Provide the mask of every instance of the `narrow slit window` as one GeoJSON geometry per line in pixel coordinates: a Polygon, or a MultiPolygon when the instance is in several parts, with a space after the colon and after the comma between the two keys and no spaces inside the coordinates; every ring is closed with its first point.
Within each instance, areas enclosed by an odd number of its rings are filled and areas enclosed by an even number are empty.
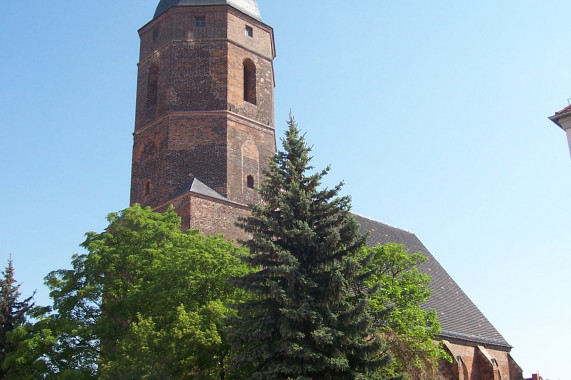
{"type": "Polygon", "coordinates": [[[150,181],[146,181],[144,190],[144,194],[145,196],[149,195],[150,191],[150,187],[151,187],[150,181]]]}
{"type": "Polygon", "coordinates": [[[147,102],[147,106],[148,108],[152,106],[156,105],[157,101],[158,85],[158,77],[159,69],[157,64],[153,63],[150,67],[148,71],[147,102]]]}
{"type": "Polygon", "coordinates": [[[243,68],[244,74],[243,72],[244,79],[243,77],[244,87],[244,100],[252,104],[256,104],[256,67],[253,61],[249,59],[246,59],[243,64],[243,68]]]}
{"type": "Polygon", "coordinates": [[[252,175],[248,175],[247,178],[247,187],[251,189],[253,189],[255,185],[254,181],[254,177],[252,175]]]}

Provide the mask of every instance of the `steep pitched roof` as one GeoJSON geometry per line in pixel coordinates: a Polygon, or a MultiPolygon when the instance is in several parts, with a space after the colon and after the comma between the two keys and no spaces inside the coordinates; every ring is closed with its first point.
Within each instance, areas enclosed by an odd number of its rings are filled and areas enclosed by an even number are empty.
{"type": "Polygon", "coordinates": [[[372,246],[391,242],[405,245],[410,252],[420,252],[429,259],[418,267],[421,271],[430,275],[432,280],[429,286],[432,295],[422,307],[429,309],[436,309],[442,329],[441,337],[460,339],[481,344],[491,344],[509,349],[512,348],[449,275],[417,237],[413,233],[387,225],[382,223],[359,215],[354,215],[360,224],[362,233],[369,232],[368,246],[372,246]]]}

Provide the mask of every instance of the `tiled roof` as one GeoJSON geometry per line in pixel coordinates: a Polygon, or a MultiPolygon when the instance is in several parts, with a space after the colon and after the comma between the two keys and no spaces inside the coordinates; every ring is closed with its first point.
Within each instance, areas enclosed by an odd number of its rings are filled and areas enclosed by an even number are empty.
{"type": "Polygon", "coordinates": [[[430,275],[432,280],[429,286],[432,295],[422,307],[429,309],[436,309],[442,329],[441,337],[460,339],[481,344],[490,344],[507,348],[512,348],[474,304],[422,243],[413,233],[384,224],[380,222],[357,215],[355,216],[360,224],[362,233],[369,232],[369,246],[391,242],[405,245],[410,252],[420,252],[429,259],[418,267],[421,271],[430,275]]]}
{"type": "Polygon", "coordinates": [[[561,110],[556,112],[555,115],[560,115],[566,113],[571,112],[571,105],[570,105],[566,107],[561,110]]]}

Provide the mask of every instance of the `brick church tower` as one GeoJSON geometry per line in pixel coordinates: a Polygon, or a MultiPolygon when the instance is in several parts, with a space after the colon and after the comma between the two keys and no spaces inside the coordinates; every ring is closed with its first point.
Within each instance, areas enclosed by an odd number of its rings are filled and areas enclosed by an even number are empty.
{"type": "Polygon", "coordinates": [[[256,0],[161,0],[151,21],[139,30],[141,43],[138,71],[135,127],[132,163],[131,204],[138,203],[160,211],[171,203],[182,218],[183,228],[198,228],[205,233],[224,233],[227,237],[239,238],[242,232],[234,227],[235,217],[246,214],[247,204],[258,201],[257,187],[262,179],[262,173],[270,157],[275,153],[273,60],[275,56],[273,29],[261,21],[256,0]]]}

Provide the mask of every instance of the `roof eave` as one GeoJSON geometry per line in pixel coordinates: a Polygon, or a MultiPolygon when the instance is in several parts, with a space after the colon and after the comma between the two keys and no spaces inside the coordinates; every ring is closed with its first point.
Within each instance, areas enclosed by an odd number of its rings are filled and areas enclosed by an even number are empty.
{"type": "MultiPolygon", "coordinates": [[[[201,7],[228,7],[233,9],[247,17],[254,22],[264,26],[272,30],[272,42],[273,40],[273,28],[267,24],[262,20],[247,13],[241,10],[230,4],[213,4],[211,5],[175,5],[169,8],[160,14],[155,16],[149,21],[144,25],[138,29],[139,36],[142,31],[157,20],[165,16],[171,9],[179,7],[187,7],[192,8],[192,7],[196,8],[201,7]]],[[[276,48],[272,47],[273,54],[275,58],[275,49],[276,48]]]]}
{"type": "Polygon", "coordinates": [[[567,117],[571,117],[571,111],[563,113],[557,113],[549,118],[549,120],[550,120],[562,129],[565,130],[566,130],[564,126],[559,122],[560,120],[567,117]]]}

